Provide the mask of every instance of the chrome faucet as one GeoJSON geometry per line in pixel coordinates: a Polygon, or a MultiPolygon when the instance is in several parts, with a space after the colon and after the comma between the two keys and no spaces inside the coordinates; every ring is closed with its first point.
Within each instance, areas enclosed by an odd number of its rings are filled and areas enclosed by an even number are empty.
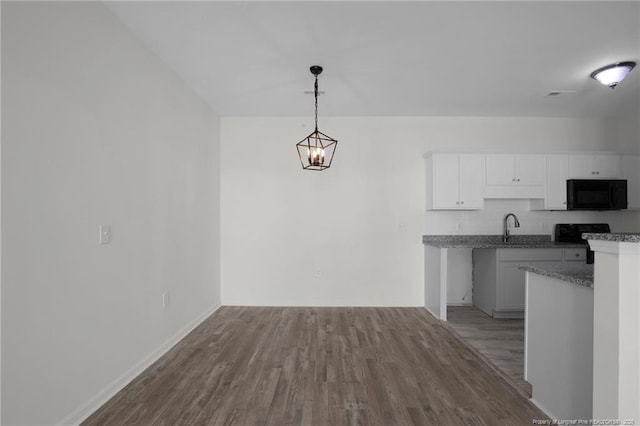
{"type": "Polygon", "coordinates": [[[511,213],[508,213],[504,218],[504,225],[503,242],[507,243],[508,241],[509,243],[510,236],[508,226],[508,221],[509,217],[513,217],[514,219],[514,225],[516,228],[520,227],[520,224],[518,219],[515,214],[511,213]]]}

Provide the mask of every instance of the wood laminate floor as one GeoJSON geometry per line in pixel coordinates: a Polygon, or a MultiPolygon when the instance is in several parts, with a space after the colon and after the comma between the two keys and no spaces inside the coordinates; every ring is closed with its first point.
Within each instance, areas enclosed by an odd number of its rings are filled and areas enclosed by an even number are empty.
{"type": "Polygon", "coordinates": [[[544,415],[437,320],[421,308],[300,308],[222,307],[153,365],[134,380],[82,424],[87,425],[329,425],[531,425],[533,419],[546,419],[544,415]]]}
{"type": "Polygon", "coordinates": [[[453,330],[457,334],[468,343],[497,368],[511,379],[523,390],[526,395],[531,395],[531,385],[524,380],[524,319],[496,319],[492,318],[474,306],[465,307],[449,307],[447,309],[447,323],[453,330]]]}

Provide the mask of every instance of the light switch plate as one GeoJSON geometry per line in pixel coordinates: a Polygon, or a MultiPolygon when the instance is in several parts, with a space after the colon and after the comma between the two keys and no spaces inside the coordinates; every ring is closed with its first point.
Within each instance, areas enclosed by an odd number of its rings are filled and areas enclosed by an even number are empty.
{"type": "Polygon", "coordinates": [[[110,225],[99,225],[99,244],[102,245],[109,244],[111,241],[111,229],[110,225]]]}

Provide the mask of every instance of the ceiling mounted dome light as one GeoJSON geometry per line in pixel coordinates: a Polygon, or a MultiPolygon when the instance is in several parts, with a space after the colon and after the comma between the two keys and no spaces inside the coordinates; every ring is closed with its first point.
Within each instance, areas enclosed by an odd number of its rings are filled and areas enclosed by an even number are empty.
{"type": "Polygon", "coordinates": [[[594,71],[590,76],[604,85],[606,85],[613,89],[629,74],[636,64],[635,62],[628,61],[626,62],[622,62],[605,66],[594,71]]]}
{"type": "Polygon", "coordinates": [[[314,93],[315,99],[315,130],[296,145],[301,164],[304,170],[310,170],[321,171],[330,168],[338,141],[326,135],[318,130],[318,76],[323,70],[322,66],[315,65],[310,67],[310,71],[315,77],[314,93]]]}

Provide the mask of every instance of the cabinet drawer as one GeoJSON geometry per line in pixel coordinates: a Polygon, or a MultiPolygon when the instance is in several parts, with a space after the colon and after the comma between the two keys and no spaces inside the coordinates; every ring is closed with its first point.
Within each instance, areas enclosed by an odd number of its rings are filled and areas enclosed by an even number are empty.
{"type": "Polygon", "coordinates": [[[536,248],[532,249],[528,248],[509,248],[505,249],[497,249],[498,261],[563,261],[563,249],[550,248],[536,248]]]}
{"type": "Polygon", "coordinates": [[[582,261],[582,262],[586,261],[586,248],[573,248],[569,249],[564,249],[564,260],[567,261],[582,261]]]}

